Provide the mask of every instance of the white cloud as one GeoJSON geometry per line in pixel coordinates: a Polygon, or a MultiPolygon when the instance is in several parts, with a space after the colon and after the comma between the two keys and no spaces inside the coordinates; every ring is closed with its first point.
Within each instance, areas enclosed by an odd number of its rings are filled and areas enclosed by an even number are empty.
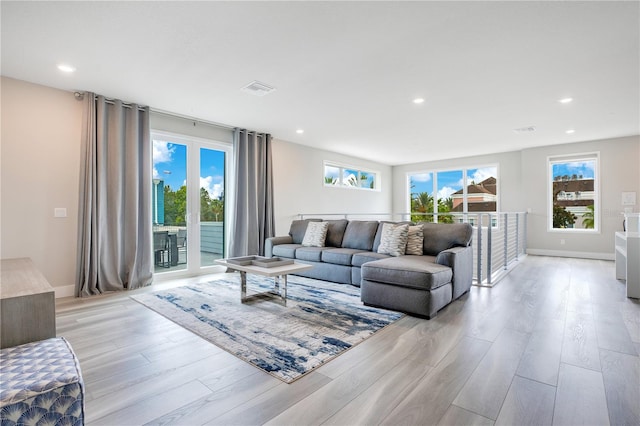
{"type": "Polygon", "coordinates": [[[417,174],[411,174],[410,176],[412,181],[417,182],[427,182],[431,181],[431,173],[421,173],[417,174]]]}
{"type": "Polygon", "coordinates": [[[172,162],[172,155],[176,149],[173,146],[169,147],[169,142],[164,141],[153,140],[153,164],[168,162],[172,162]]]}
{"type": "Polygon", "coordinates": [[[572,174],[576,174],[581,175],[592,177],[594,175],[595,167],[595,161],[585,161],[583,162],[572,162],[566,163],[567,168],[572,174]]]}
{"type": "Polygon", "coordinates": [[[453,193],[457,191],[457,189],[451,187],[445,186],[439,190],[437,194],[439,200],[440,199],[446,199],[450,197],[453,193]]]}
{"type": "Polygon", "coordinates": [[[224,190],[223,180],[222,176],[208,176],[206,177],[200,177],[200,188],[205,188],[209,194],[212,199],[218,199],[222,194],[224,190]]]}
{"type": "Polygon", "coordinates": [[[481,182],[490,177],[496,177],[496,167],[490,167],[486,168],[477,169],[471,176],[468,176],[469,183],[473,180],[476,184],[481,182]]]}

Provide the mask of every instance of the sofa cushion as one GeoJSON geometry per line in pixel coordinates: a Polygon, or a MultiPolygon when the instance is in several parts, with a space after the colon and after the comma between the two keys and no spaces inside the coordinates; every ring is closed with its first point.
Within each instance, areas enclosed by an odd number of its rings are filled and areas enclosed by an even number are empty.
{"type": "Polygon", "coordinates": [[[308,247],[324,247],[328,228],[329,224],[328,222],[308,222],[307,227],[303,240],[301,244],[308,247]]]}
{"type": "Polygon", "coordinates": [[[433,263],[435,259],[431,256],[417,256],[409,255],[407,256],[395,257],[369,262],[363,265],[361,269],[361,275],[363,280],[371,281],[411,288],[429,290],[434,289],[451,282],[452,276],[452,271],[449,267],[433,263]]]}
{"type": "Polygon", "coordinates": [[[378,226],[378,221],[349,221],[345,231],[342,243],[342,248],[347,248],[371,251],[372,249],[375,236],[378,226]]]}
{"type": "Polygon", "coordinates": [[[388,254],[392,256],[399,256],[404,255],[406,249],[409,225],[405,224],[398,224],[384,223],[382,230],[382,237],[377,252],[384,254],[388,254]]]}
{"type": "Polygon", "coordinates": [[[297,248],[304,247],[300,244],[281,244],[273,247],[272,253],[274,256],[283,257],[294,259],[297,248]]]}
{"type": "Polygon", "coordinates": [[[318,262],[322,261],[321,260],[322,251],[326,248],[320,247],[307,247],[303,246],[295,250],[295,258],[301,260],[318,262]]]}
{"type": "Polygon", "coordinates": [[[327,233],[325,245],[329,247],[341,247],[342,242],[344,235],[348,222],[348,220],[344,219],[338,220],[331,220],[327,221],[329,225],[327,233]]]}
{"type": "Polygon", "coordinates": [[[423,245],[424,254],[435,256],[440,252],[447,249],[458,246],[467,247],[471,242],[473,228],[468,223],[446,224],[425,222],[423,225],[424,240],[423,245]]]}
{"type": "Polygon", "coordinates": [[[352,256],[355,254],[364,252],[361,250],[356,249],[340,248],[334,248],[328,249],[327,247],[322,253],[322,261],[326,263],[336,264],[343,265],[352,266],[352,256]]]}
{"type": "Polygon", "coordinates": [[[423,255],[423,243],[424,239],[423,226],[421,225],[415,225],[410,227],[409,225],[407,242],[406,247],[405,254],[410,255],[423,255]]]}
{"type": "Polygon", "coordinates": [[[303,220],[293,220],[290,226],[289,234],[292,238],[294,244],[301,244],[305,234],[308,222],[318,222],[322,219],[305,219],[303,220]]]}
{"type": "Polygon", "coordinates": [[[391,256],[387,254],[383,254],[375,252],[361,252],[353,255],[351,262],[352,266],[360,267],[365,263],[381,259],[389,258],[391,256]]]}
{"type": "Polygon", "coordinates": [[[405,221],[399,222],[384,221],[380,221],[378,225],[378,226],[374,240],[374,245],[373,243],[372,251],[377,252],[379,247],[382,235],[382,230],[385,223],[398,224],[405,224],[412,225],[412,222],[405,221]]]}

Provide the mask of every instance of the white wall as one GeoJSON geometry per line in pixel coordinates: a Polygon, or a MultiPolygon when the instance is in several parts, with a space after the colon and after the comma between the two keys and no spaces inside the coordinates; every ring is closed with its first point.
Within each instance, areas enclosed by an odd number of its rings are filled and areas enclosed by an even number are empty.
{"type": "Polygon", "coordinates": [[[272,146],[274,172],[276,235],[287,235],[291,220],[296,219],[298,214],[365,213],[391,213],[391,195],[393,188],[393,180],[390,166],[312,148],[275,139],[272,146]],[[325,160],[362,168],[368,171],[376,171],[381,173],[381,191],[370,191],[324,186],[324,164],[325,160]]]}
{"type": "MultiPolygon", "coordinates": [[[[525,208],[531,208],[528,221],[528,251],[535,254],[560,254],[564,252],[573,256],[613,259],[614,247],[614,232],[622,230],[622,215],[621,192],[626,191],[635,191],[640,198],[639,166],[640,136],[558,145],[522,150],[522,172],[523,180],[522,193],[527,194],[525,208]],[[600,202],[601,214],[600,233],[582,233],[555,231],[548,231],[547,160],[549,156],[586,153],[599,151],[600,179],[600,202]]],[[[638,211],[639,205],[633,208],[638,211]]]]}
{"type": "Polygon", "coordinates": [[[75,281],[77,237],[77,222],[82,105],[71,93],[3,77],[1,81],[2,156],[1,161],[1,197],[0,258],[30,257],[52,286],[71,292],[75,281]],[[66,218],[54,218],[54,208],[67,208],[66,218]]]}

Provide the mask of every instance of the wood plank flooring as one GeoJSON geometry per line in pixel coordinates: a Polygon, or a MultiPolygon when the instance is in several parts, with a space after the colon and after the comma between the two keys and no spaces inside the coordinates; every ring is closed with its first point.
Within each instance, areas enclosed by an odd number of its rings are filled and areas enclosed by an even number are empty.
{"type": "MultiPolygon", "coordinates": [[[[625,298],[625,284],[614,279],[614,262],[591,260],[528,256],[493,288],[475,288],[429,321],[407,316],[289,386],[225,352],[127,297],[134,292],[83,299],[57,299],[57,334],[68,339],[79,358],[86,387],[86,425],[96,425],[378,425],[608,425],[640,425],[640,301],[625,298]]],[[[208,276],[163,283],[134,293],[151,291],[175,285],[211,280],[208,276]]]]}

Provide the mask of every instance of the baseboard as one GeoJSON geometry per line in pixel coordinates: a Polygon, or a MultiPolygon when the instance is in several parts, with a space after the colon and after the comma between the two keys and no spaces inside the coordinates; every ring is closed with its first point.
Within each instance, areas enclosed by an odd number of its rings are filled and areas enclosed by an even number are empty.
{"type": "Polygon", "coordinates": [[[607,260],[615,261],[615,257],[613,253],[580,252],[576,251],[549,250],[543,249],[527,249],[527,254],[542,256],[560,257],[579,258],[584,259],[607,260]]]}
{"type": "Polygon", "coordinates": [[[55,298],[73,297],[75,294],[75,286],[73,285],[66,285],[68,286],[63,286],[53,287],[55,294],[55,298]]]}

